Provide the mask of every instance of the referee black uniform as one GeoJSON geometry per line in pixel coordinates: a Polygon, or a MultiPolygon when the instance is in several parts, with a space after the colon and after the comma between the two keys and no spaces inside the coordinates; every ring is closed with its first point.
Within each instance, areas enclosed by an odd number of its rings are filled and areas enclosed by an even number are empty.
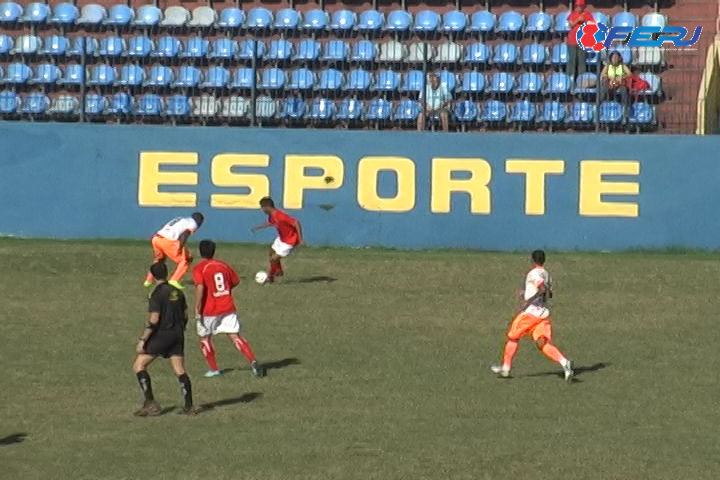
{"type": "Polygon", "coordinates": [[[148,355],[159,356],[166,358],[173,356],[184,356],[184,333],[187,322],[187,303],[183,292],[168,283],[164,282],[159,284],[154,290],[149,299],[149,313],[159,313],[159,322],[145,345],[145,351],[148,355]]]}

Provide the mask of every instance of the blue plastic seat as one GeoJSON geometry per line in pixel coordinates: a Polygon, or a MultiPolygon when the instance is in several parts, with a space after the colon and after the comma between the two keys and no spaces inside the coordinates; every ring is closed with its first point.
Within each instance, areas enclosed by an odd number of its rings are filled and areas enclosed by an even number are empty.
{"type": "Polygon", "coordinates": [[[349,72],[348,79],[345,88],[347,90],[357,91],[361,91],[368,90],[370,86],[371,80],[371,74],[363,69],[356,69],[349,72]]]}
{"type": "Polygon", "coordinates": [[[505,103],[497,100],[491,100],[483,104],[480,120],[484,122],[493,123],[504,123],[507,119],[507,107],[505,103]]]}
{"type": "Polygon", "coordinates": [[[468,45],[465,51],[465,57],[464,62],[467,64],[486,64],[490,61],[491,53],[490,48],[486,45],[479,42],[468,45]]]}
{"type": "Polygon", "coordinates": [[[443,18],[443,22],[441,30],[445,32],[451,32],[455,33],[462,32],[466,29],[468,19],[466,15],[460,11],[455,10],[446,12],[443,18]]]}
{"type": "Polygon", "coordinates": [[[133,108],[134,102],[133,98],[129,94],[124,92],[120,92],[113,95],[110,102],[107,110],[109,114],[122,115],[126,115],[131,113],[133,108]]]}
{"type": "Polygon", "coordinates": [[[330,29],[334,31],[344,32],[348,32],[353,30],[355,26],[357,19],[355,13],[349,10],[336,10],[332,15],[332,19],[330,25],[330,29]]]}
{"type": "Polygon", "coordinates": [[[40,51],[42,47],[42,41],[39,37],[32,35],[24,35],[17,38],[14,43],[14,50],[10,53],[19,54],[34,54],[40,51]]]}
{"type": "Polygon", "coordinates": [[[271,60],[278,60],[276,61],[288,60],[291,56],[293,52],[293,48],[291,43],[286,40],[272,40],[269,46],[268,52],[265,56],[266,59],[271,60]]]}
{"type": "Polygon", "coordinates": [[[441,20],[440,16],[437,12],[430,10],[424,10],[417,13],[415,17],[414,30],[416,31],[429,32],[433,32],[437,31],[440,25],[441,20]]]}
{"type": "Polygon", "coordinates": [[[498,64],[507,65],[516,64],[518,59],[518,47],[513,43],[502,43],[504,44],[497,45],[494,50],[493,63],[498,64]]]}
{"type": "Polygon", "coordinates": [[[372,62],[375,60],[376,54],[377,49],[374,43],[368,40],[360,40],[353,45],[352,51],[350,59],[355,62],[372,62]]]}
{"type": "Polygon", "coordinates": [[[502,13],[499,19],[497,30],[502,33],[520,33],[523,29],[525,20],[523,15],[517,12],[513,11],[509,11],[502,13]]]}
{"type": "Polygon", "coordinates": [[[534,122],[537,114],[537,110],[536,106],[532,102],[526,101],[518,101],[512,105],[510,118],[511,122],[518,123],[530,123],[534,122]]]}
{"type": "Polygon", "coordinates": [[[328,14],[324,10],[318,9],[314,9],[305,13],[303,25],[302,24],[303,29],[311,31],[318,31],[325,30],[328,25],[328,14]]]}
{"type": "Polygon", "coordinates": [[[367,120],[376,121],[382,121],[389,120],[392,114],[392,104],[388,100],[382,99],[375,99],[370,102],[368,106],[366,117],[367,120]]]}
{"type": "Polygon", "coordinates": [[[46,23],[51,15],[50,7],[49,7],[44,3],[35,2],[37,3],[32,3],[25,8],[24,10],[23,23],[37,24],[46,23]]]}
{"type": "Polygon", "coordinates": [[[234,7],[230,7],[222,10],[217,26],[224,29],[235,29],[240,28],[244,25],[245,21],[245,13],[241,9],[234,7]]]}
{"type": "Polygon", "coordinates": [[[106,10],[103,6],[96,4],[90,4],[82,7],[81,11],[81,15],[77,22],[80,25],[99,25],[103,23],[107,18],[108,14],[106,10]]]}
{"type": "Polygon", "coordinates": [[[650,95],[654,96],[662,94],[662,90],[661,79],[655,74],[647,72],[649,73],[640,73],[639,76],[644,80],[650,84],[650,88],[642,93],[646,95],[650,95]]]}
{"type": "Polygon", "coordinates": [[[208,88],[223,89],[228,87],[231,77],[229,71],[223,67],[217,66],[209,68],[204,76],[205,80],[201,86],[204,88],[208,88]]]}
{"type": "Polygon", "coordinates": [[[512,92],[515,86],[515,80],[514,76],[505,72],[500,72],[492,75],[490,82],[489,88],[487,90],[488,92],[493,93],[506,94],[512,92]]]}
{"type": "Polygon", "coordinates": [[[518,84],[517,93],[524,94],[538,94],[541,90],[543,86],[543,78],[539,74],[532,72],[526,72],[521,74],[518,80],[518,84]]]}
{"type": "Polygon", "coordinates": [[[175,87],[193,88],[197,87],[200,83],[202,79],[202,75],[199,69],[193,66],[182,66],[179,70],[176,80],[173,85],[175,87]]]}
{"type": "Polygon", "coordinates": [[[376,73],[376,79],[374,87],[375,90],[384,91],[395,91],[399,89],[400,83],[400,77],[399,73],[388,70],[382,70],[376,73]]]}
{"type": "Polygon", "coordinates": [[[471,93],[478,93],[484,91],[486,82],[485,77],[481,72],[465,72],[462,77],[461,90],[462,92],[471,93]]]}
{"type": "Polygon", "coordinates": [[[632,52],[630,48],[626,46],[620,45],[614,45],[609,49],[607,51],[607,59],[613,53],[618,53],[621,55],[623,63],[628,66],[632,64],[632,52]]]}
{"type": "Polygon", "coordinates": [[[140,97],[135,107],[134,112],[135,114],[143,116],[159,116],[163,109],[163,103],[161,98],[155,94],[147,94],[140,97]]]}
{"type": "Polygon", "coordinates": [[[59,3],[53,7],[53,15],[51,21],[52,23],[64,25],[69,25],[73,24],[78,20],[79,16],[79,11],[76,6],[72,3],[59,3]]]}
{"type": "MultiPolygon", "coordinates": [[[[664,28],[667,24],[667,17],[659,13],[654,12],[643,15],[641,22],[642,26],[657,27],[664,28]]],[[[645,105],[643,104],[637,104],[640,105],[645,105]]]]}
{"type": "Polygon", "coordinates": [[[52,105],[50,111],[51,114],[58,116],[75,115],[79,110],[79,103],[78,98],[68,95],[62,95],[57,97],[53,100],[52,105]]]}
{"type": "Polygon", "coordinates": [[[209,41],[203,38],[199,37],[190,37],[186,42],[184,52],[181,52],[180,56],[186,58],[203,58],[207,56],[209,49],[209,41]]]}
{"type": "Polygon", "coordinates": [[[178,57],[181,51],[182,46],[180,41],[176,38],[171,36],[163,36],[158,39],[157,43],[156,48],[152,53],[152,57],[173,58],[178,57]]]}
{"type": "Polygon", "coordinates": [[[20,19],[23,13],[23,8],[19,4],[12,2],[7,2],[0,4],[0,24],[10,24],[17,23],[20,19]]]}
{"type": "Polygon", "coordinates": [[[291,72],[290,81],[286,88],[294,90],[305,90],[314,88],[315,78],[313,72],[306,68],[300,68],[291,72]]]}
{"type": "Polygon", "coordinates": [[[92,85],[103,86],[108,86],[114,84],[116,80],[117,76],[116,70],[112,67],[108,65],[97,65],[92,69],[90,78],[88,84],[92,85]]]}
{"type": "Polygon", "coordinates": [[[123,66],[120,72],[120,77],[116,83],[117,85],[124,86],[141,86],[145,79],[145,72],[140,66],[132,64],[128,64],[123,66]]]}
{"type": "Polygon", "coordinates": [[[567,114],[567,108],[561,103],[557,101],[548,101],[543,104],[541,113],[537,120],[541,122],[553,124],[566,122],[567,114]]]}
{"type": "Polygon", "coordinates": [[[77,64],[70,64],[65,66],[64,77],[63,75],[62,83],[68,85],[81,85],[85,80],[85,73],[81,65],[77,64]]]}
{"type": "Polygon", "coordinates": [[[238,51],[238,46],[237,42],[228,38],[219,38],[213,42],[211,51],[209,57],[216,59],[232,59],[237,55],[238,51]]]}
{"type": "Polygon", "coordinates": [[[151,5],[143,5],[137,10],[137,14],[133,24],[140,26],[157,26],[160,22],[162,18],[162,11],[155,6],[151,5]]]}
{"type": "Polygon", "coordinates": [[[607,27],[611,27],[609,19],[609,17],[605,14],[599,11],[593,11],[592,14],[593,18],[597,23],[601,23],[607,26],[607,27]]]}
{"type": "Polygon", "coordinates": [[[595,106],[590,104],[586,102],[577,102],[572,104],[568,120],[569,122],[577,124],[585,124],[594,123],[595,119],[595,106]]]}
{"type": "Polygon", "coordinates": [[[440,78],[440,84],[445,86],[447,90],[451,93],[455,91],[457,84],[457,78],[455,73],[445,70],[439,70],[434,73],[440,78]]]}
{"type": "Polygon", "coordinates": [[[629,12],[620,12],[613,15],[612,26],[615,27],[628,27],[633,28],[637,27],[637,17],[633,14],[629,12]]]}
{"type": "Polygon", "coordinates": [[[301,41],[297,46],[296,52],[293,59],[297,61],[303,61],[310,62],[314,61],[318,59],[320,54],[320,44],[315,40],[311,39],[307,39],[301,41]]]}
{"type": "Polygon", "coordinates": [[[457,121],[465,123],[469,122],[473,122],[477,120],[479,113],[479,111],[476,103],[468,100],[456,102],[453,112],[454,116],[457,121]]]}
{"type": "Polygon", "coordinates": [[[191,112],[191,103],[190,99],[186,96],[182,95],[174,95],[167,99],[165,115],[173,117],[182,117],[189,116],[191,112]]]}
{"type": "Polygon", "coordinates": [[[32,75],[32,71],[30,67],[22,63],[14,63],[7,66],[4,81],[5,84],[14,85],[24,84],[28,83],[32,75]]]}
{"type": "Polygon", "coordinates": [[[133,9],[123,4],[114,5],[109,9],[108,13],[108,17],[104,22],[109,25],[124,26],[129,25],[135,17],[135,13],[133,9]]]}
{"type": "Polygon", "coordinates": [[[239,89],[251,89],[255,87],[255,74],[252,68],[239,68],[234,72],[231,86],[232,88],[239,89]]]}
{"type": "MultiPolygon", "coordinates": [[[[323,53],[321,59],[323,62],[343,62],[347,60],[348,56],[349,48],[346,42],[339,40],[331,40],[324,45],[323,53]]],[[[365,41],[371,44],[371,42],[365,41]]]]}
{"type": "Polygon", "coordinates": [[[306,112],[307,106],[303,99],[299,97],[291,97],[285,99],[282,104],[282,106],[280,114],[280,118],[287,119],[293,119],[295,120],[303,118],[306,112]]]}
{"type": "Polygon", "coordinates": [[[397,103],[393,118],[394,120],[402,122],[415,122],[419,116],[422,110],[422,109],[418,101],[405,99],[397,103]]]}
{"type": "Polygon", "coordinates": [[[50,64],[41,64],[34,67],[35,74],[29,82],[35,84],[49,85],[58,83],[61,77],[61,71],[56,65],[50,64]]]}
{"type": "Polygon", "coordinates": [[[9,54],[13,47],[14,43],[13,39],[9,36],[4,34],[0,34],[0,56],[4,56],[9,54]]]}
{"type": "Polygon", "coordinates": [[[527,32],[536,33],[547,33],[551,30],[553,23],[553,19],[549,14],[542,12],[535,12],[528,17],[526,29],[527,32]]]}
{"type": "Polygon", "coordinates": [[[16,93],[12,91],[5,90],[5,91],[0,92],[0,114],[4,115],[17,113],[20,107],[20,100],[16,93]]]}
{"type": "Polygon", "coordinates": [[[324,98],[318,98],[313,101],[310,112],[308,116],[311,120],[319,120],[324,121],[331,120],[335,114],[335,106],[334,102],[328,99],[324,98]]]}
{"type": "Polygon", "coordinates": [[[554,29],[555,33],[563,34],[567,34],[570,30],[570,26],[568,20],[569,16],[571,12],[569,11],[562,11],[556,15],[555,20],[554,29]]]}
{"type": "Polygon", "coordinates": [[[95,94],[86,94],[85,99],[85,105],[84,107],[85,113],[91,116],[96,116],[104,114],[108,106],[106,98],[101,95],[95,94]]]}
{"type": "Polygon", "coordinates": [[[255,55],[257,59],[261,59],[265,56],[266,52],[266,45],[262,41],[254,39],[248,39],[242,41],[239,48],[238,59],[247,60],[251,60],[255,55]]]}
{"type": "Polygon", "coordinates": [[[82,56],[83,54],[87,56],[93,56],[98,51],[99,47],[98,41],[96,39],[89,37],[75,37],[72,42],[72,45],[67,53],[68,55],[73,56],[82,56]]]}
{"type": "Polygon", "coordinates": [[[98,55],[105,57],[119,57],[123,55],[126,49],[124,40],[122,38],[115,36],[110,37],[102,38],[98,51],[98,55]]]}
{"type": "Polygon", "coordinates": [[[262,71],[261,79],[260,88],[271,90],[276,90],[283,89],[285,85],[286,81],[286,77],[285,72],[277,68],[270,68],[262,71]]]}
{"type": "Polygon", "coordinates": [[[267,8],[254,8],[248,13],[247,22],[247,28],[251,30],[261,30],[266,29],[271,27],[273,23],[273,17],[271,13],[267,8]]]}
{"type": "Polygon", "coordinates": [[[25,114],[38,114],[38,115],[46,113],[50,106],[50,100],[44,93],[31,93],[23,98],[21,111],[25,114]]]}
{"type": "Polygon", "coordinates": [[[414,92],[422,92],[425,80],[423,72],[418,70],[412,70],[405,73],[402,89],[403,91],[414,92]]]}
{"type": "Polygon", "coordinates": [[[294,30],[298,28],[301,18],[298,12],[291,8],[286,8],[281,10],[277,13],[275,17],[274,28],[284,30],[294,30]]]}
{"type": "Polygon", "coordinates": [[[339,71],[334,69],[327,69],[320,72],[320,76],[318,86],[319,90],[339,90],[343,88],[344,82],[344,78],[343,74],[339,71]]]}
{"type": "Polygon", "coordinates": [[[593,94],[597,92],[597,87],[587,87],[586,84],[592,84],[597,85],[598,76],[593,73],[587,72],[578,76],[576,80],[575,86],[574,93],[579,94],[593,94]]]}
{"type": "Polygon", "coordinates": [[[572,86],[572,82],[571,77],[563,73],[555,72],[548,76],[546,80],[545,92],[552,95],[564,95],[569,93],[572,86]]]}
{"type": "Polygon", "coordinates": [[[357,28],[361,31],[370,32],[376,32],[384,27],[384,16],[379,12],[375,10],[366,10],[361,13],[359,17],[357,28]]]}
{"type": "Polygon", "coordinates": [[[554,65],[567,65],[569,56],[568,44],[564,43],[560,43],[553,46],[551,54],[551,63],[554,65]]]}
{"type": "Polygon", "coordinates": [[[171,68],[166,66],[156,65],[150,69],[147,80],[144,83],[145,86],[160,87],[160,88],[169,86],[173,83],[174,79],[174,74],[171,68]]]}
{"type": "Polygon", "coordinates": [[[336,119],[346,121],[360,120],[363,116],[364,112],[364,105],[362,101],[357,99],[344,99],[340,104],[337,112],[335,116],[336,119]]]}
{"type": "Polygon", "coordinates": [[[494,32],[497,20],[495,15],[490,12],[486,10],[482,11],[478,11],[472,14],[471,19],[471,24],[468,31],[483,33],[494,32]]]}
{"type": "Polygon", "coordinates": [[[617,102],[613,101],[607,101],[600,104],[599,115],[599,120],[601,124],[608,125],[619,124],[623,122],[623,108],[621,104],[617,102]]]}
{"type": "MultiPolygon", "coordinates": [[[[48,38],[45,38],[43,42],[43,48],[38,52],[42,55],[55,56],[65,56],[67,52],[70,45],[69,41],[66,37],[54,35],[48,38]]],[[[0,47],[0,53],[2,53],[2,49],[0,47]]]]}
{"type": "Polygon", "coordinates": [[[412,18],[411,14],[406,11],[402,10],[395,10],[389,13],[385,26],[385,30],[396,32],[405,32],[409,30],[412,23],[412,18]]]}
{"type": "Polygon", "coordinates": [[[154,45],[152,41],[149,37],[145,36],[138,36],[130,38],[128,45],[127,57],[143,58],[148,57],[154,49],[154,45]]]}
{"type": "Polygon", "coordinates": [[[547,51],[544,45],[537,44],[533,43],[525,46],[522,51],[522,63],[526,65],[535,66],[544,65],[547,60],[547,51]]]}
{"type": "Polygon", "coordinates": [[[628,120],[628,123],[638,125],[643,125],[645,126],[655,124],[655,107],[645,102],[631,104],[630,113],[628,120]]]}

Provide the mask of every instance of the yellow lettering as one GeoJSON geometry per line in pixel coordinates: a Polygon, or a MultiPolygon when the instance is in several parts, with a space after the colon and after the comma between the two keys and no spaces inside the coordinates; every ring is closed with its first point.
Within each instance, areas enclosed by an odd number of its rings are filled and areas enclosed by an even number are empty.
{"type": "Polygon", "coordinates": [[[270,159],[269,155],[263,154],[221,154],[214,157],[211,169],[211,177],[214,185],[220,187],[244,187],[249,189],[249,193],[221,194],[211,194],[210,203],[213,208],[251,209],[258,208],[260,199],[270,194],[270,186],[268,177],[262,174],[240,173],[235,173],[231,170],[236,166],[257,167],[268,167],[270,159]]]}
{"type": "Polygon", "coordinates": [[[564,161],[560,160],[540,160],[508,159],[506,162],[506,172],[525,174],[526,178],[525,199],[525,215],[545,215],[545,199],[546,175],[551,174],[564,174],[564,161]]]}
{"type": "Polygon", "coordinates": [[[145,207],[193,207],[197,205],[197,195],[193,192],[160,192],[160,185],[180,185],[194,186],[198,185],[198,172],[184,171],[161,171],[161,165],[197,165],[199,160],[198,154],[194,152],[141,152],[140,157],[138,183],[138,205],[145,207]]]}
{"type": "Polygon", "coordinates": [[[587,216],[618,217],[638,217],[639,211],[638,202],[603,202],[602,195],[639,195],[639,182],[615,182],[603,181],[603,175],[640,175],[640,163],[636,161],[603,161],[587,160],[580,163],[579,208],[580,215],[587,216]]]}
{"type": "Polygon", "coordinates": [[[492,174],[491,166],[486,160],[479,158],[432,158],[431,200],[431,213],[449,213],[451,209],[451,198],[453,192],[463,192],[470,194],[470,213],[475,214],[486,215],[491,213],[491,198],[489,184],[492,174]],[[453,172],[469,172],[470,176],[466,179],[452,179],[453,172]]]}
{"type": "Polygon", "coordinates": [[[287,155],[285,159],[284,194],[283,204],[285,208],[294,209],[299,209],[303,207],[303,192],[308,189],[337,189],[342,186],[344,178],[344,166],[342,161],[339,157],[331,155],[287,155]],[[304,171],[309,168],[323,170],[319,175],[307,176],[304,171]]]}
{"type": "Polygon", "coordinates": [[[361,159],[358,165],[358,201],[361,207],[370,211],[393,212],[406,212],[412,210],[415,205],[415,164],[411,159],[403,157],[381,156],[369,156],[361,159]],[[390,198],[383,198],[378,195],[378,174],[382,171],[394,171],[397,177],[397,192],[395,196],[390,198]]]}

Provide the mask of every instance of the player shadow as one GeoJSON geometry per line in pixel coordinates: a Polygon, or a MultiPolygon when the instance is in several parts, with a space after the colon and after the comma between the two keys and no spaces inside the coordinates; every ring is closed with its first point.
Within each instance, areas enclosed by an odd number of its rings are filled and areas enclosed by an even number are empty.
{"type": "Polygon", "coordinates": [[[166,415],[173,412],[177,410],[177,407],[173,406],[171,407],[167,407],[161,410],[160,413],[157,414],[157,416],[161,416],[166,415]]]}
{"type": "Polygon", "coordinates": [[[204,411],[208,410],[212,410],[219,407],[229,406],[238,404],[243,403],[250,403],[261,397],[263,393],[257,392],[249,392],[251,393],[246,393],[238,397],[229,398],[216,401],[201,405],[201,409],[204,411]]]}
{"type": "Polygon", "coordinates": [[[328,283],[332,283],[338,280],[334,277],[324,276],[314,276],[312,277],[308,277],[302,278],[295,280],[288,280],[283,283],[298,283],[302,284],[311,283],[322,283],[320,282],[328,283]]]}
{"type": "Polygon", "coordinates": [[[289,366],[296,365],[300,365],[301,361],[296,358],[287,358],[277,361],[263,362],[262,366],[267,370],[281,369],[289,366]]]}
{"type": "Polygon", "coordinates": [[[0,438],[0,446],[6,446],[15,444],[22,443],[28,435],[25,433],[15,433],[2,438],[0,438]]]}
{"type": "MultiPolygon", "coordinates": [[[[582,379],[576,378],[586,373],[595,372],[602,370],[612,365],[612,363],[607,363],[601,362],[588,366],[579,366],[574,368],[575,376],[573,379],[573,383],[582,383],[582,379]]],[[[536,373],[532,374],[524,375],[526,377],[533,377],[556,376],[560,378],[564,378],[564,374],[562,370],[558,371],[536,373]]]]}

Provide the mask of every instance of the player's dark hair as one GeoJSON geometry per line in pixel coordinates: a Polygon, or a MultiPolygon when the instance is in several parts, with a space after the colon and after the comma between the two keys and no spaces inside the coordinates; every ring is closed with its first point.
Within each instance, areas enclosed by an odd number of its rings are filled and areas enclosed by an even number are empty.
{"type": "Polygon", "coordinates": [[[544,251],[542,250],[536,250],[532,252],[531,257],[533,261],[535,264],[540,266],[544,265],[546,259],[546,255],[544,251]]]}
{"type": "Polygon", "coordinates": [[[168,270],[166,264],[163,262],[153,263],[150,268],[150,272],[156,280],[167,280],[168,274],[168,270]]]}
{"type": "Polygon", "coordinates": [[[214,256],[216,248],[216,243],[211,240],[207,239],[203,240],[199,243],[199,251],[202,258],[207,259],[212,259],[214,256]]]}
{"type": "Polygon", "coordinates": [[[269,207],[274,208],[275,206],[274,201],[269,197],[263,197],[259,202],[261,207],[269,207]]]}
{"type": "Polygon", "coordinates": [[[197,223],[198,227],[202,225],[204,221],[204,216],[203,214],[199,212],[196,212],[191,215],[191,218],[197,223]]]}

